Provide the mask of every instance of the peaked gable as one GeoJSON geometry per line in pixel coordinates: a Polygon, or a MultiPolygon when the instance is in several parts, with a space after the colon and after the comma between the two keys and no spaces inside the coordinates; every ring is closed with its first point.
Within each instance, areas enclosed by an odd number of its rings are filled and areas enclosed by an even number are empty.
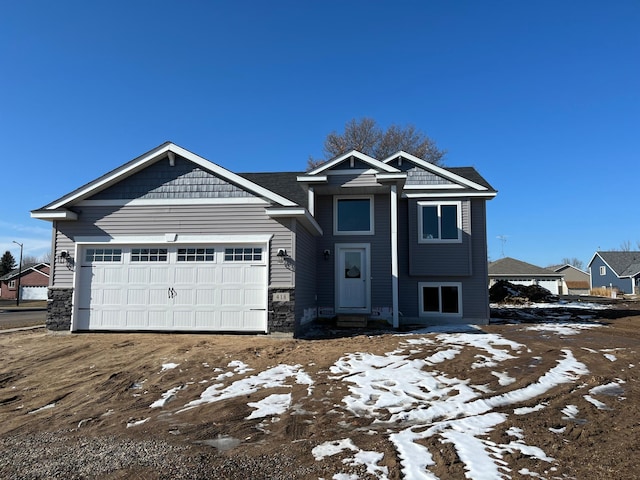
{"type": "MultiPolygon", "coordinates": [[[[119,192],[116,185],[160,161],[166,161],[175,168],[176,160],[181,158],[195,165],[199,170],[194,176],[206,174],[235,187],[280,206],[291,207],[297,206],[296,203],[249,180],[170,142],[166,142],[161,145],[92,181],[47,205],[31,213],[32,217],[50,220],[55,219],[74,219],[78,217],[65,209],[91,197],[99,198],[98,194],[115,186],[111,192],[104,195],[122,195],[126,188],[122,187],[119,192]]],[[[161,185],[156,185],[157,188],[167,187],[166,182],[161,185]]],[[[155,194],[168,192],[160,192],[156,191],[155,194]]],[[[177,180],[174,175],[173,180],[177,180]]]]}
{"type": "Polygon", "coordinates": [[[495,196],[495,190],[471,167],[447,168],[441,167],[406,152],[400,151],[382,161],[385,163],[391,165],[403,171],[407,171],[407,188],[434,188],[471,189],[483,192],[492,192],[495,196]]]}
{"type": "Polygon", "coordinates": [[[640,251],[603,251],[599,252],[596,252],[589,263],[589,268],[596,257],[598,257],[613,270],[618,277],[629,277],[634,276],[640,273],[640,251]]]}
{"type": "Polygon", "coordinates": [[[336,157],[328,161],[307,173],[306,175],[311,176],[317,175],[321,173],[325,173],[330,170],[337,170],[339,166],[349,162],[348,169],[356,169],[356,161],[359,169],[365,168],[372,169],[378,172],[391,173],[400,173],[398,169],[367,155],[355,150],[353,150],[342,155],[336,157]],[[353,166],[350,165],[353,161],[353,166]]]}

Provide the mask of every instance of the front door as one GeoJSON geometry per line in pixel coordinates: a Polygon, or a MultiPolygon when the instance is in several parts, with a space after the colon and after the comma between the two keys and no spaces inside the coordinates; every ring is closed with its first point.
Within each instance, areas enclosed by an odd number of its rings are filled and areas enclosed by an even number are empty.
{"type": "Polygon", "coordinates": [[[369,244],[343,244],[336,246],[336,311],[340,313],[370,313],[370,284],[369,261],[369,244]]]}

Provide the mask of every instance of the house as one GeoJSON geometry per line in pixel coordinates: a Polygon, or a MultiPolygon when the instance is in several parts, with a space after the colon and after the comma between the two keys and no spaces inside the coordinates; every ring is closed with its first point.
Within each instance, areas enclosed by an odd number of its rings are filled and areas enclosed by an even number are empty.
{"type": "Polygon", "coordinates": [[[595,253],[588,265],[589,270],[591,277],[591,288],[612,288],[621,293],[634,294],[638,294],[640,289],[640,251],[600,251],[595,253]]]}
{"type": "Polygon", "coordinates": [[[122,330],[248,332],[302,331],[316,318],[340,316],[384,319],[396,328],[409,323],[488,323],[489,315],[487,280],[486,205],[497,193],[472,167],[442,168],[401,151],[383,161],[352,150],[308,172],[234,173],[169,141],[33,212],[32,217],[52,221],[55,257],[47,323],[49,330],[122,330]]]}
{"type": "Polygon", "coordinates": [[[35,264],[23,265],[22,270],[18,268],[0,277],[0,298],[5,299],[17,299],[17,290],[19,282],[21,294],[20,300],[47,300],[47,288],[49,284],[50,274],[50,266],[46,263],[37,263],[35,264]]]}
{"type": "Polygon", "coordinates": [[[491,286],[499,280],[505,280],[511,283],[521,285],[537,285],[546,289],[555,295],[559,295],[559,288],[562,283],[562,274],[545,268],[539,267],[510,257],[506,257],[490,263],[488,268],[489,276],[489,286],[491,286]]]}
{"type": "Polygon", "coordinates": [[[588,295],[590,292],[590,274],[570,264],[565,264],[563,265],[559,265],[547,267],[548,269],[563,275],[559,293],[562,295],[588,295]]]}

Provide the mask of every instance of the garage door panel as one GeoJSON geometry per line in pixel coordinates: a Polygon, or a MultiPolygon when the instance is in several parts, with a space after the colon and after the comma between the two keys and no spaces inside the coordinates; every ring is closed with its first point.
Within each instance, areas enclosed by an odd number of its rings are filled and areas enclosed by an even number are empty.
{"type": "Polygon", "coordinates": [[[163,260],[152,260],[150,256],[144,257],[142,249],[137,247],[117,246],[123,255],[116,257],[80,256],[86,259],[80,267],[78,295],[73,329],[144,330],[253,331],[267,331],[267,274],[266,265],[256,265],[255,261],[242,257],[225,259],[225,247],[205,247],[212,252],[202,257],[177,254],[179,249],[190,250],[176,244],[166,248],[167,253],[163,260]],[[141,254],[133,260],[133,249],[140,250],[141,254]]]}

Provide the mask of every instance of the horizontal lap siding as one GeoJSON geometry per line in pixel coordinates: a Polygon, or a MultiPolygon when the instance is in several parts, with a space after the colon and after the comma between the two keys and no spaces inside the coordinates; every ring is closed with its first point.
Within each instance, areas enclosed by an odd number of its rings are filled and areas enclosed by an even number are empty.
{"type": "Polygon", "coordinates": [[[318,240],[318,306],[334,306],[335,282],[335,245],[345,243],[366,243],[370,245],[371,266],[370,270],[372,307],[392,307],[391,274],[390,220],[390,195],[374,195],[374,235],[333,235],[333,195],[321,195],[316,198],[316,210],[315,217],[325,233],[318,240]],[[326,261],[322,254],[323,250],[328,250],[332,253],[326,261]]]}
{"type": "MultiPolygon", "coordinates": [[[[281,223],[271,219],[264,213],[265,207],[257,205],[182,205],[180,206],[166,206],[82,207],[78,221],[57,222],[56,253],[62,250],[74,251],[73,239],[80,236],[162,235],[169,233],[189,235],[272,234],[270,285],[293,286],[293,273],[276,260],[277,249],[281,248],[292,251],[292,234],[289,230],[290,219],[283,219],[281,223]]],[[[65,264],[55,263],[54,270],[54,286],[71,287],[73,282],[73,273],[65,264]]]]}
{"type": "Polygon", "coordinates": [[[461,207],[462,211],[462,242],[441,244],[435,243],[418,243],[418,209],[417,200],[410,200],[408,216],[409,232],[409,251],[411,255],[410,275],[453,275],[457,276],[466,275],[471,275],[472,235],[470,219],[470,201],[462,201],[461,207]]]}
{"type": "Polygon", "coordinates": [[[295,234],[294,266],[295,274],[295,315],[296,319],[300,319],[303,315],[305,309],[316,307],[316,281],[317,275],[316,268],[316,264],[320,255],[316,248],[316,238],[306,230],[300,223],[296,223],[295,234]]]}

